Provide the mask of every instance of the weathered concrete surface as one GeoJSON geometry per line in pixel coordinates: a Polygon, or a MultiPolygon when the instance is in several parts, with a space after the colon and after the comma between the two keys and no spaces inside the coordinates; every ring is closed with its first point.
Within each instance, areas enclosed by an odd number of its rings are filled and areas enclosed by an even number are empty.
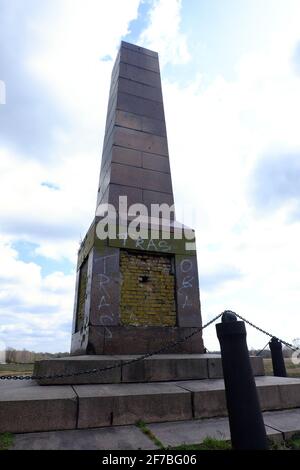
{"type": "Polygon", "coordinates": [[[33,382],[19,382],[9,381],[0,383],[0,432],[23,432],[44,431],[66,429],[72,429],[76,428],[77,400],[76,395],[71,386],[51,386],[41,387],[33,382]]]}
{"type": "MultiPolygon", "coordinates": [[[[160,354],[128,365],[125,363],[141,356],[137,355],[116,355],[106,356],[102,355],[94,356],[73,356],[65,358],[45,360],[35,362],[34,375],[47,375],[52,376],[58,374],[82,372],[87,369],[91,369],[108,367],[114,364],[123,364],[118,368],[99,373],[69,377],[61,379],[45,379],[39,380],[39,384],[81,384],[143,382],[171,381],[212,378],[219,378],[223,376],[221,360],[220,355],[214,354],[160,354]]],[[[251,357],[251,361],[255,375],[264,375],[264,370],[262,358],[251,357]]]]}
{"type": "MultiPolygon", "coordinates": [[[[158,447],[135,426],[113,426],[102,428],[64,431],[20,434],[15,435],[13,450],[136,450],[141,449],[154,450],[158,447]]],[[[228,418],[213,418],[207,419],[166,422],[149,424],[148,427],[166,448],[182,445],[201,444],[205,438],[209,437],[220,440],[230,440],[230,432],[228,418]]],[[[277,442],[287,439],[300,430],[300,408],[286,411],[264,412],[263,416],[266,427],[266,431],[268,438],[277,442]]]]}
{"type": "Polygon", "coordinates": [[[290,410],[285,410],[273,412],[268,412],[264,413],[264,421],[267,426],[283,433],[284,439],[289,439],[295,434],[300,432],[300,409],[292,409],[290,410]]]}
{"type": "Polygon", "coordinates": [[[124,426],[118,427],[92,429],[64,431],[41,433],[20,434],[15,436],[15,442],[12,450],[136,450],[140,449],[147,450],[153,450],[157,449],[154,443],[135,426],[124,426]]]}
{"type": "MultiPolygon", "coordinates": [[[[178,386],[193,393],[194,418],[204,418],[220,416],[226,416],[227,412],[224,382],[222,379],[206,380],[198,380],[177,382],[178,386]]],[[[262,410],[273,410],[280,409],[295,408],[300,406],[300,379],[263,376],[255,378],[258,394],[262,410]]]]}
{"type": "MultiPolygon", "coordinates": [[[[189,445],[202,443],[204,439],[208,437],[220,440],[231,440],[230,431],[228,418],[214,418],[212,419],[191,420],[179,422],[157,423],[149,424],[149,428],[165,447],[176,447],[185,444],[189,445]]],[[[266,432],[269,439],[280,441],[283,439],[281,432],[275,430],[267,426],[266,427],[266,432]]]]}
{"type": "Polygon", "coordinates": [[[140,420],[147,422],[158,422],[162,421],[192,419],[191,395],[190,393],[170,383],[151,383],[147,384],[139,384],[85,385],[73,386],[79,398],[78,424],[78,428],[86,428],[104,426],[133,424],[140,420]]]}
{"type": "MultiPolygon", "coordinates": [[[[64,358],[36,361],[34,369],[34,375],[41,376],[47,375],[52,376],[58,374],[69,374],[99,368],[109,367],[116,364],[117,359],[104,356],[94,356],[72,356],[64,358]]],[[[79,384],[102,383],[121,383],[121,368],[114,368],[101,373],[85,374],[79,376],[75,376],[58,379],[44,379],[38,380],[39,385],[56,384],[79,384]]]]}
{"type": "MultiPolygon", "coordinates": [[[[58,386],[39,386],[34,383],[3,382],[0,386],[0,432],[28,432],[45,431],[81,428],[91,428],[118,425],[124,425],[135,424],[139,419],[149,423],[154,422],[182,421],[192,419],[220,417],[227,415],[224,382],[221,378],[171,382],[133,383],[90,385],[58,386]]],[[[295,379],[272,377],[256,377],[257,388],[261,406],[263,411],[276,410],[283,410],[289,408],[300,408],[300,379],[295,379]]]]}
{"type": "Polygon", "coordinates": [[[166,354],[164,355],[154,356],[143,361],[126,366],[124,365],[122,369],[122,382],[145,382],[175,380],[200,379],[208,378],[207,361],[206,355],[198,354],[190,355],[174,354],[170,355],[166,354]]]}
{"type": "Polygon", "coordinates": [[[189,420],[180,422],[156,423],[149,424],[149,428],[153,433],[162,443],[166,447],[174,447],[185,444],[200,444],[205,438],[210,437],[221,440],[230,440],[230,432],[228,418],[219,418],[217,419],[189,420]]]}
{"type": "MultiPolygon", "coordinates": [[[[208,374],[209,378],[222,378],[223,376],[222,362],[219,354],[209,354],[208,357],[208,374]]],[[[250,360],[254,376],[261,376],[265,375],[264,366],[262,357],[254,356],[250,356],[250,360]]]]}
{"type": "Polygon", "coordinates": [[[193,416],[196,418],[205,418],[221,416],[227,416],[227,411],[224,386],[224,381],[220,379],[206,379],[204,380],[200,380],[176,382],[178,386],[192,393],[193,409],[193,416]]]}

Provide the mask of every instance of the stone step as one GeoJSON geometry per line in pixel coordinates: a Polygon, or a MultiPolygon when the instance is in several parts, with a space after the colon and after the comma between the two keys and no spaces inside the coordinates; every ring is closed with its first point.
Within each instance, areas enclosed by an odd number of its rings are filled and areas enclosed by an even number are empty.
{"type": "MultiPolygon", "coordinates": [[[[135,425],[116,426],[88,429],[35,433],[17,434],[14,439],[13,450],[136,450],[140,449],[151,450],[157,449],[156,444],[135,425]]],[[[209,419],[178,421],[148,424],[148,427],[152,433],[162,444],[166,449],[184,445],[194,445],[201,444],[208,437],[220,440],[230,440],[229,418],[211,418],[209,419]]],[[[288,439],[300,432],[300,408],[291,410],[267,412],[263,413],[266,432],[269,439],[278,443],[288,439]]]]}
{"type": "MultiPolygon", "coordinates": [[[[72,356],[64,358],[38,361],[35,363],[34,374],[38,376],[75,373],[89,369],[108,367],[120,364],[120,367],[96,374],[95,373],[58,379],[43,379],[38,381],[39,385],[86,384],[111,383],[130,383],[153,382],[187,380],[215,378],[223,378],[221,356],[217,354],[161,354],[155,355],[144,360],[127,365],[125,363],[129,361],[141,357],[136,355],[121,355],[109,356],[105,355],[87,356],[72,356]]],[[[251,361],[254,375],[259,376],[264,375],[264,371],[263,358],[252,356],[251,361]]]]}
{"type": "MultiPolygon", "coordinates": [[[[203,379],[186,381],[170,382],[119,384],[106,384],[63,386],[47,386],[41,387],[33,382],[18,382],[10,381],[0,384],[0,432],[13,432],[17,433],[42,431],[95,428],[116,425],[127,425],[134,424],[139,420],[149,423],[156,422],[178,421],[227,416],[224,383],[223,379],[203,379]]],[[[289,409],[300,407],[300,379],[269,377],[256,377],[257,388],[261,406],[264,411],[289,409]]]]}
{"type": "MultiPolygon", "coordinates": [[[[175,447],[183,445],[196,445],[201,443],[208,437],[220,440],[230,440],[230,430],[228,418],[212,418],[208,419],[194,420],[148,424],[148,427],[156,438],[162,443],[164,447],[175,447]]],[[[266,412],[262,414],[268,439],[278,443],[289,439],[294,435],[300,432],[300,408],[290,410],[266,412]]]]}

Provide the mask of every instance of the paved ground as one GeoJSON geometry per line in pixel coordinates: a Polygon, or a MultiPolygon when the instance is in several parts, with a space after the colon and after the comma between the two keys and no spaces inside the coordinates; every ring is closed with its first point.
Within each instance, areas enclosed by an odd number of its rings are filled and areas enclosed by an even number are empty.
{"type": "MultiPolygon", "coordinates": [[[[117,426],[93,429],[21,434],[15,435],[14,450],[27,449],[40,450],[44,449],[61,450],[73,449],[78,450],[131,450],[144,449],[149,450],[157,448],[152,441],[136,426],[117,426]]],[[[149,424],[148,428],[162,443],[166,447],[172,447],[184,444],[200,444],[207,436],[226,441],[230,438],[228,418],[218,418],[216,419],[192,420],[178,422],[158,423],[149,424]]],[[[300,409],[271,412],[264,413],[264,419],[268,436],[278,441],[289,438],[294,434],[300,431],[300,409]]]]}

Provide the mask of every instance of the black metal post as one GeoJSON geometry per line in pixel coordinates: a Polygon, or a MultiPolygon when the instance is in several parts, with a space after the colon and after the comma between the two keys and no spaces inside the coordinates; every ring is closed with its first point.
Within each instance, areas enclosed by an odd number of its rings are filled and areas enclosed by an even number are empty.
{"type": "Polygon", "coordinates": [[[221,346],[222,362],[225,386],[227,406],[228,411],[232,445],[234,449],[238,450],[243,449],[268,449],[267,438],[252,369],[246,339],[246,330],[244,322],[238,320],[233,312],[227,311],[223,313],[222,322],[216,325],[217,335],[221,346]]]}
{"type": "Polygon", "coordinates": [[[271,341],[269,343],[270,351],[271,351],[273,370],[274,376],[283,377],[287,377],[287,374],[283,355],[281,342],[275,337],[272,337],[271,341]]]}

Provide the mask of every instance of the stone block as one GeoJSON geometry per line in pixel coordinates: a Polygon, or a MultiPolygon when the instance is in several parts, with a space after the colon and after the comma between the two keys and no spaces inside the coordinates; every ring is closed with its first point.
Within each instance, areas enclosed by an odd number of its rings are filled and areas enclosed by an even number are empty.
{"type": "Polygon", "coordinates": [[[123,184],[118,184],[110,183],[109,187],[108,202],[118,208],[119,202],[119,197],[126,195],[127,197],[128,207],[133,204],[138,203],[143,203],[142,189],[130,186],[126,186],[123,184]]]}
{"type": "Polygon", "coordinates": [[[177,422],[157,423],[149,424],[149,428],[156,437],[162,442],[165,447],[175,447],[183,445],[196,445],[201,443],[208,437],[209,437],[219,440],[230,440],[231,438],[228,418],[212,418],[214,419],[193,420],[177,422]]]}
{"type": "Polygon", "coordinates": [[[162,103],[156,101],[145,99],[141,97],[124,93],[119,91],[118,94],[117,105],[117,109],[128,112],[138,114],[136,115],[145,116],[154,119],[160,120],[164,120],[164,111],[162,103]]]}
{"type": "Polygon", "coordinates": [[[108,326],[88,326],[85,331],[83,335],[79,332],[72,336],[71,355],[83,355],[87,354],[96,355],[100,355],[104,354],[104,350],[105,334],[109,335],[110,330],[108,326]],[[79,339],[82,337],[83,341],[79,339]]]}
{"type": "Polygon", "coordinates": [[[33,382],[8,382],[0,384],[0,433],[8,432],[15,433],[69,429],[76,428],[77,398],[71,386],[58,386],[54,387],[50,386],[41,387],[33,382]]]}
{"type": "MultiPolygon", "coordinates": [[[[150,212],[151,206],[151,204],[166,204],[171,207],[174,203],[173,194],[169,194],[156,191],[144,190],[142,192],[143,202],[147,207],[150,212]]],[[[171,219],[171,221],[174,217],[174,215],[171,219]]]]}
{"type": "Polygon", "coordinates": [[[88,428],[104,426],[133,424],[140,420],[147,422],[159,422],[167,420],[178,420],[191,419],[192,414],[190,393],[180,389],[175,385],[166,383],[153,384],[91,385],[80,385],[74,387],[79,399],[78,428],[88,428]]]}
{"type": "Polygon", "coordinates": [[[197,264],[197,260],[196,256],[176,255],[175,259],[176,281],[177,311],[178,325],[184,327],[197,327],[201,326],[200,304],[199,291],[199,285],[197,264]]]}
{"type": "Polygon", "coordinates": [[[253,375],[256,376],[263,376],[265,375],[265,371],[264,367],[263,358],[258,356],[250,356],[251,366],[253,371],[253,375]]]}
{"type": "Polygon", "coordinates": [[[136,130],[138,131],[142,131],[142,116],[126,111],[125,111],[118,109],[116,112],[116,117],[115,124],[118,126],[136,130]]]}
{"type": "Polygon", "coordinates": [[[134,113],[121,110],[116,110],[115,119],[111,124],[123,127],[152,134],[163,137],[166,137],[166,131],[165,122],[161,120],[151,118],[141,115],[134,114],[134,113]]]}
{"type": "Polygon", "coordinates": [[[154,134],[158,136],[166,137],[166,128],[165,121],[163,120],[154,119],[144,116],[142,116],[142,131],[154,134]]]}
{"type": "Polygon", "coordinates": [[[293,409],[291,410],[276,411],[270,412],[266,412],[263,414],[265,425],[278,430],[283,434],[285,439],[289,439],[295,434],[300,432],[300,409],[293,409]]]}
{"type": "Polygon", "coordinates": [[[152,170],[166,173],[170,173],[170,170],[169,159],[165,158],[165,156],[161,156],[152,154],[149,154],[143,151],[142,156],[142,164],[143,168],[152,170]]]}
{"type": "Polygon", "coordinates": [[[138,167],[142,167],[142,152],[131,149],[121,147],[113,146],[112,153],[112,162],[115,163],[120,163],[126,165],[138,167]]]}
{"type": "Polygon", "coordinates": [[[122,48],[126,48],[131,50],[155,57],[158,57],[158,53],[154,51],[138,46],[127,42],[125,41],[121,41],[121,46],[122,48]]]}
{"type": "Polygon", "coordinates": [[[145,132],[141,132],[126,128],[116,127],[114,133],[114,144],[119,146],[133,149],[164,156],[168,157],[168,147],[166,138],[145,132]]]}
{"type": "Polygon", "coordinates": [[[14,441],[13,450],[80,450],[84,451],[89,450],[137,450],[141,449],[146,450],[154,450],[158,448],[142,431],[135,426],[122,426],[120,427],[62,431],[42,433],[20,434],[16,435],[14,441]]]}
{"type": "MultiPolygon", "coordinates": [[[[59,374],[69,374],[81,372],[92,369],[109,367],[117,363],[116,359],[104,356],[81,355],[83,356],[70,357],[37,361],[35,362],[34,371],[34,375],[43,376],[53,376],[59,374]]],[[[36,381],[41,385],[80,384],[103,383],[121,383],[121,367],[97,373],[89,374],[82,374],[78,376],[74,375],[70,377],[50,379],[43,379],[36,381]]]]}
{"type": "Polygon", "coordinates": [[[224,380],[210,380],[202,380],[182,382],[177,382],[177,384],[185,390],[190,391],[193,395],[193,406],[194,418],[207,418],[227,415],[227,409],[224,385],[224,380]]]}
{"type": "Polygon", "coordinates": [[[104,326],[118,325],[120,316],[120,288],[121,280],[119,268],[119,249],[117,248],[106,247],[101,253],[97,249],[93,249],[91,290],[90,301],[90,309],[89,320],[91,325],[104,326]]]}
{"type": "Polygon", "coordinates": [[[144,84],[155,87],[161,87],[161,83],[160,76],[158,73],[147,70],[121,62],[119,68],[119,76],[123,78],[135,81],[144,84]]]}
{"type": "Polygon", "coordinates": [[[220,355],[212,355],[214,354],[208,356],[208,377],[212,379],[216,379],[224,377],[223,376],[222,361],[220,355]]]}
{"type": "Polygon", "coordinates": [[[79,355],[84,354],[86,353],[88,348],[89,330],[88,328],[83,329],[72,334],[71,343],[71,354],[74,355],[79,355]]]}
{"type": "Polygon", "coordinates": [[[135,66],[158,73],[159,73],[159,68],[158,57],[154,57],[150,55],[142,53],[139,51],[135,51],[121,46],[120,55],[120,61],[135,66]]]}
{"type": "Polygon", "coordinates": [[[112,163],[111,168],[110,176],[112,184],[116,184],[146,189],[147,190],[158,191],[164,193],[172,194],[172,186],[170,174],[159,172],[155,172],[152,170],[147,170],[142,168],[134,167],[117,163],[112,163]]]}
{"type": "MultiPolygon", "coordinates": [[[[207,378],[207,364],[206,359],[202,359],[202,355],[190,355],[166,354],[164,355],[154,356],[141,362],[136,362],[122,367],[122,378],[123,382],[148,382],[157,381],[178,380],[201,379],[207,378]]],[[[129,360],[123,357],[123,363],[129,360]]]]}
{"type": "MultiPolygon", "coordinates": [[[[208,374],[209,378],[216,379],[223,377],[223,373],[221,355],[217,354],[208,354],[208,374]]],[[[260,357],[250,356],[250,360],[254,376],[264,376],[264,370],[263,359],[260,357]]]]}
{"type": "MultiPolygon", "coordinates": [[[[195,331],[195,329],[191,328],[165,327],[154,326],[150,327],[120,326],[118,327],[106,327],[105,340],[105,345],[104,354],[142,354],[155,351],[167,345],[168,343],[179,340],[195,331]]],[[[186,341],[178,344],[176,347],[170,348],[167,352],[172,354],[177,353],[203,353],[203,342],[199,333],[186,341]]]]}
{"type": "Polygon", "coordinates": [[[278,384],[279,389],[279,393],[281,401],[281,408],[284,409],[300,407],[300,379],[294,378],[296,379],[288,378],[281,378],[277,377],[277,379],[281,379],[278,384]]]}
{"type": "Polygon", "coordinates": [[[160,88],[148,86],[141,83],[134,82],[130,80],[120,77],[118,84],[118,91],[124,93],[140,97],[146,99],[156,101],[162,103],[163,99],[162,96],[162,92],[160,88]]]}

